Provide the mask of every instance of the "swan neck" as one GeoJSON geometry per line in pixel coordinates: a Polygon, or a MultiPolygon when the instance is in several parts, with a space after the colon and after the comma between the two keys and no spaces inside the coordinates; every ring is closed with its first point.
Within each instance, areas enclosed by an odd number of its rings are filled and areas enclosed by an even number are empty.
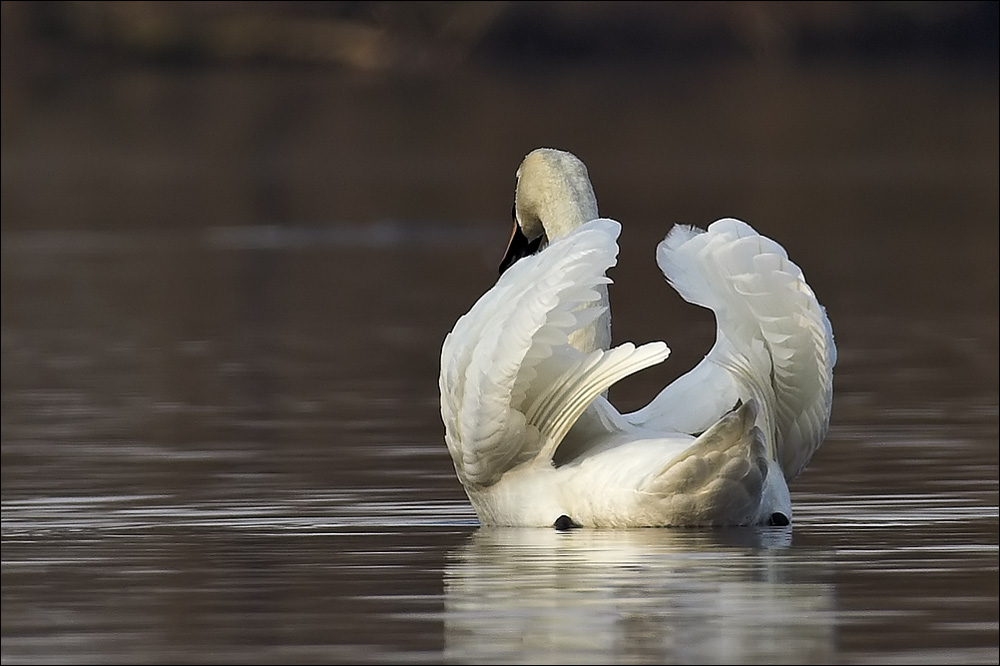
{"type": "MultiPolygon", "coordinates": [[[[584,224],[599,217],[597,201],[586,166],[572,153],[542,147],[528,154],[518,170],[515,200],[515,215],[522,232],[529,241],[543,237],[543,245],[565,236],[584,224]]],[[[611,333],[610,309],[606,284],[598,286],[601,297],[599,305],[604,307],[604,312],[588,325],[574,332],[569,339],[570,344],[585,353],[610,347],[611,333]]]]}

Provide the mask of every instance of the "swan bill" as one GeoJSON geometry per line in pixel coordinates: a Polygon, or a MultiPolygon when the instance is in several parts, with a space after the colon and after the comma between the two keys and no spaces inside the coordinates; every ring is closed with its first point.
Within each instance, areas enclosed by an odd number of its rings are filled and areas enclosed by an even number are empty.
{"type": "Polygon", "coordinates": [[[535,254],[541,246],[544,235],[540,236],[534,240],[530,240],[525,236],[517,222],[515,221],[510,239],[505,253],[499,266],[499,274],[501,275],[509,268],[520,259],[535,254]]]}

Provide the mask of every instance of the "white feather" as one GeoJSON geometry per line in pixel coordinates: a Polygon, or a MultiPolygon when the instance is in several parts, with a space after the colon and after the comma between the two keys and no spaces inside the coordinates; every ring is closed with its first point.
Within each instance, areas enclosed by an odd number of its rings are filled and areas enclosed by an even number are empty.
{"type": "Polygon", "coordinates": [[[587,219],[597,208],[583,164],[570,154],[544,148],[529,155],[519,169],[517,220],[549,238],[543,251],[514,263],[456,324],[442,345],[440,391],[446,442],[458,475],[483,524],[552,526],[561,515],[580,525],[619,527],[652,525],[743,524],[766,522],[776,513],[792,518],[787,484],[806,465],[826,434],[832,398],[832,371],[836,355],[830,323],[801,272],[781,246],[734,218],[717,221],[704,230],[677,225],[657,248],[657,262],[670,284],[688,301],[712,309],[717,319],[717,341],[701,363],[664,389],[648,406],[622,416],[602,394],[616,381],[666,359],[670,351],[663,342],[607,348],[610,326],[606,271],[616,263],[620,225],[611,219],[587,219]]]}
{"type": "MultiPolygon", "coordinates": [[[[713,309],[718,322],[717,343],[703,361],[674,387],[669,387],[649,405],[632,417],[634,423],[662,427],[673,421],[696,385],[712,385],[726,400],[755,398],[759,403],[770,452],[780,464],[787,482],[799,474],[826,436],[833,394],[832,371],[837,358],[830,323],[798,266],[790,261],[781,245],[756,233],[747,223],[728,218],[711,224],[705,233],[689,227],[673,230],[657,249],[657,261],[668,280],[687,301],[713,309]]],[[[711,419],[712,406],[702,410],[711,419]]],[[[725,406],[716,402],[714,408],[725,406]]]]}

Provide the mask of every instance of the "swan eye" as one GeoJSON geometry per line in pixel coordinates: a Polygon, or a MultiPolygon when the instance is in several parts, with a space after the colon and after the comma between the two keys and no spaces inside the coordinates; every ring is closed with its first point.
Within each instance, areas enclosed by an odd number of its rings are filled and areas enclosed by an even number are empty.
{"type": "Polygon", "coordinates": [[[524,256],[532,255],[536,253],[541,249],[543,242],[545,238],[544,234],[540,236],[533,240],[528,242],[527,249],[524,256]]]}

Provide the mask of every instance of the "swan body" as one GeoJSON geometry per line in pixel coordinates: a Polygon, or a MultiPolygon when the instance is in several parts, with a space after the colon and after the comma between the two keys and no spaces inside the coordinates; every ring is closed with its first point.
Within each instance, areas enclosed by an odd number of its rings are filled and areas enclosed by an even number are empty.
{"type": "Polygon", "coordinates": [[[439,384],[445,439],[458,476],[483,525],[612,527],[788,524],[793,516],[788,486],[822,443],[829,423],[836,352],[830,322],[801,272],[779,245],[736,219],[722,219],[703,230],[676,225],[657,248],[656,259],[668,282],[688,301],[712,309],[717,321],[716,343],[703,360],[638,411],[623,415],[606,398],[607,389],[622,378],[665,360],[670,352],[665,342],[611,344],[607,270],[616,264],[620,223],[601,217],[585,165],[571,153],[540,148],[527,155],[517,173],[514,232],[499,280],[459,319],[443,343],[439,384]]]}

